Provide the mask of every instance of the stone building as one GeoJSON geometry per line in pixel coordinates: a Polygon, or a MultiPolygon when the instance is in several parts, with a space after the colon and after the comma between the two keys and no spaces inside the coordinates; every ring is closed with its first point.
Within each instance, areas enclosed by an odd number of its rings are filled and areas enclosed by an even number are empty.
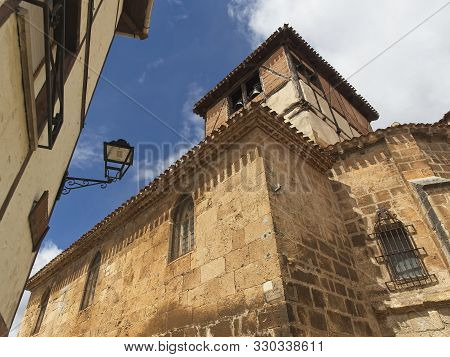
{"type": "Polygon", "coordinates": [[[379,114],[326,62],[288,26],[279,29],[212,90],[195,105],[194,111],[205,118],[205,139],[185,154],[151,183],[105,218],[28,281],[31,296],[20,332],[21,336],[358,336],[450,336],[449,234],[450,166],[448,115],[434,124],[412,124],[398,125],[373,132],[370,125],[379,114]]]}
{"type": "Polygon", "coordinates": [[[48,224],[71,158],[84,125],[87,112],[111,44],[116,33],[143,39],[147,37],[153,0],[52,0],[0,0],[0,235],[0,336],[7,336],[38,250],[48,228],[48,224]]]}

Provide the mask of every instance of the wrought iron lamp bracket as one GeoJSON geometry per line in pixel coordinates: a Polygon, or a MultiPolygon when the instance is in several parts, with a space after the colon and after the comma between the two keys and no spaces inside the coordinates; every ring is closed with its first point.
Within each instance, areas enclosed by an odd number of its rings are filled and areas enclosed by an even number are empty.
{"type": "Polygon", "coordinates": [[[75,177],[66,177],[64,181],[64,185],[61,192],[62,195],[66,195],[72,191],[78,189],[86,187],[95,186],[99,185],[101,189],[105,189],[108,185],[118,180],[116,179],[100,180],[94,179],[90,179],[75,177]]]}

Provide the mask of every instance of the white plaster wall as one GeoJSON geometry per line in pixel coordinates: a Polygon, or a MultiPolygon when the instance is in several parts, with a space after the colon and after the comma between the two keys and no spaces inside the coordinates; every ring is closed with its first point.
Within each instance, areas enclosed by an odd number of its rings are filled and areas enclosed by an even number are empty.
{"type": "MultiPolygon", "coordinates": [[[[0,152],[0,204],[3,203],[10,188],[28,152],[28,137],[26,115],[24,106],[24,102],[22,80],[22,72],[20,58],[20,52],[17,29],[17,21],[15,16],[10,16],[1,29],[0,34],[0,142],[2,146],[0,152]]],[[[0,252],[2,247],[0,244],[0,252]]]]}
{"type": "Polygon", "coordinates": [[[301,89],[305,99],[311,104],[313,105],[313,107],[319,110],[320,110],[320,108],[313,91],[311,87],[301,80],[300,79],[300,83],[301,89]]]}
{"type": "Polygon", "coordinates": [[[333,109],[334,118],[335,118],[338,124],[340,129],[350,138],[351,138],[355,136],[351,130],[349,124],[345,118],[339,114],[336,110],[333,109]]]}
{"type": "Polygon", "coordinates": [[[288,81],[282,88],[267,98],[267,105],[273,110],[280,114],[283,114],[287,108],[295,102],[299,100],[298,92],[292,81],[288,81]]]}
{"type": "MultiPolygon", "coordinates": [[[[80,129],[82,84],[83,80],[84,45],[66,82],[65,95],[65,120],[53,150],[39,149],[33,153],[3,219],[0,223],[0,298],[0,312],[9,326],[11,322],[34,258],[31,248],[31,240],[28,221],[28,216],[34,200],[38,199],[45,190],[49,190],[49,210],[53,206],[60,183],[75,145],[80,129]]],[[[90,62],[96,71],[100,70],[104,61],[108,47],[114,36],[118,0],[109,0],[104,2],[96,18],[92,33],[91,58],[90,62]]],[[[17,28],[15,14],[7,21],[12,23],[0,27],[0,48],[8,48],[8,51],[0,51],[1,66],[0,71],[10,66],[3,66],[4,56],[13,55],[12,61],[20,66],[18,47],[17,28]]],[[[0,118],[10,118],[13,111],[19,120],[21,111],[23,118],[23,125],[27,124],[24,116],[23,97],[19,89],[17,94],[11,99],[9,104],[0,106],[0,118]]],[[[29,145],[23,139],[19,148],[13,151],[18,155],[14,167],[6,165],[4,154],[0,154],[2,172],[8,171],[7,177],[15,177],[22,159],[26,154],[29,145]]],[[[87,106],[91,99],[97,76],[91,75],[88,86],[87,106]]],[[[0,181],[0,195],[8,191],[12,181],[5,178],[0,181]]],[[[82,9],[82,32],[84,32],[87,7],[85,4],[82,9]]],[[[0,124],[0,135],[8,129],[8,121],[2,120],[0,124]]],[[[15,73],[11,71],[15,81],[21,83],[21,71],[15,73]]],[[[18,146],[17,134],[11,137],[11,145],[18,146]]],[[[6,91],[2,89],[0,95],[11,94],[11,89],[9,85],[6,91]]],[[[2,73],[0,85],[5,86],[5,78],[2,73]]],[[[40,139],[40,143],[45,143],[45,133],[40,139]]],[[[6,146],[2,140],[2,149],[6,146]]]]}
{"type": "Polygon", "coordinates": [[[289,122],[293,124],[298,130],[315,142],[323,146],[327,146],[335,143],[339,141],[339,139],[334,129],[311,111],[303,111],[289,118],[289,122]]]}

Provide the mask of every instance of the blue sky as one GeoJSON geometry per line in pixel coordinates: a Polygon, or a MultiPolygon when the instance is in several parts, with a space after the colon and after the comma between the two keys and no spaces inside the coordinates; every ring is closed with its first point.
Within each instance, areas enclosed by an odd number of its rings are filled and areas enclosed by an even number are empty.
{"type": "Polygon", "coordinates": [[[444,7],[445,1],[437,0],[426,4],[420,1],[399,0],[394,4],[387,0],[362,2],[355,0],[347,0],[338,5],[330,0],[197,0],[193,1],[171,0],[155,1],[151,19],[149,38],[141,41],[119,36],[115,39],[88,113],[86,124],[69,171],[71,176],[102,178],[102,141],[123,138],[136,147],[135,164],[123,180],[103,190],[96,187],[81,189],[61,198],[55,209],[46,240],[54,243],[63,250],[158,174],[172,161],[178,158],[182,149],[166,146],[182,143],[185,148],[195,145],[203,136],[203,120],[192,114],[192,104],[237,65],[263,40],[284,23],[289,23],[334,66],[370,101],[380,113],[380,119],[375,123],[374,128],[384,127],[394,122],[433,122],[449,109],[448,99],[441,94],[450,92],[448,81],[435,81],[449,76],[449,45],[445,35],[450,29],[445,14],[450,13],[450,6],[444,7]],[[402,37],[431,14],[429,19],[407,36],[402,37]],[[380,57],[376,56],[400,38],[403,38],[380,57]],[[344,17],[353,21],[340,21],[344,17]]]}
{"type": "Polygon", "coordinates": [[[69,171],[69,175],[93,178],[102,178],[102,142],[123,137],[136,148],[135,165],[122,181],[114,184],[103,190],[97,187],[85,188],[61,197],[56,207],[50,223],[51,229],[44,240],[53,242],[63,250],[109,213],[134,194],[156,174],[162,170],[164,157],[176,158],[178,152],[167,150],[148,162],[142,151],[151,145],[161,147],[165,144],[184,142],[188,146],[192,146],[200,140],[203,132],[203,120],[193,115],[191,110],[193,102],[220,80],[250,52],[250,45],[227,14],[227,1],[196,0],[183,5],[180,1],[156,1],[153,9],[149,39],[142,41],[117,36],[114,41],[99,83],[88,113],[85,127],[69,171]]]}

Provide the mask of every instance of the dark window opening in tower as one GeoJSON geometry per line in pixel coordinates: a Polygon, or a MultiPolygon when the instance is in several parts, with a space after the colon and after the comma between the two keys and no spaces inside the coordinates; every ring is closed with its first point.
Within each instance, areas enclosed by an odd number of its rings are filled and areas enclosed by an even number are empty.
{"type": "Polygon", "coordinates": [[[238,89],[233,92],[230,96],[230,108],[231,108],[230,112],[233,113],[242,108],[243,108],[244,104],[243,99],[241,87],[238,88],[238,89]]]}
{"type": "Polygon", "coordinates": [[[247,81],[245,85],[247,97],[247,100],[250,101],[256,97],[261,93],[262,93],[262,87],[260,79],[259,74],[260,73],[256,72],[253,77],[252,77],[247,81]]]}
{"type": "Polygon", "coordinates": [[[317,74],[303,63],[298,60],[294,57],[294,66],[296,69],[299,75],[303,80],[309,84],[313,84],[316,87],[321,91],[322,91],[321,83],[317,74]]]}

